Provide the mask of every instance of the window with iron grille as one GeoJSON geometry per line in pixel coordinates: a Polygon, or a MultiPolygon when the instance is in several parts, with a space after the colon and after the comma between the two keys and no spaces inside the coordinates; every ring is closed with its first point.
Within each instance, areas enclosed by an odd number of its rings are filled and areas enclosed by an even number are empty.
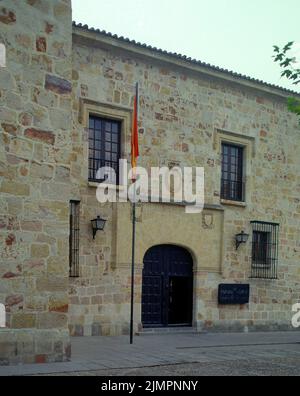
{"type": "Polygon", "coordinates": [[[275,223],[270,223],[258,221],[251,222],[253,228],[252,245],[252,261],[251,276],[252,278],[273,279],[277,279],[278,255],[278,246],[279,224],[275,223]]]}
{"type": "Polygon", "coordinates": [[[101,182],[105,181],[110,182],[114,181],[111,175],[107,175],[105,179],[97,179],[97,173],[100,168],[107,167],[114,169],[116,176],[115,182],[119,184],[119,170],[120,148],[121,124],[122,122],[105,118],[101,118],[94,116],[90,116],[89,121],[89,181],[101,182]]]}
{"type": "Polygon", "coordinates": [[[239,146],[226,143],[222,143],[222,169],[221,192],[221,198],[223,199],[235,201],[244,201],[244,175],[243,164],[244,148],[239,146]]]}
{"type": "Polygon", "coordinates": [[[79,240],[80,218],[80,201],[70,201],[70,223],[69,246],[69,271],[70,277],[79,277],[79,240]]]}

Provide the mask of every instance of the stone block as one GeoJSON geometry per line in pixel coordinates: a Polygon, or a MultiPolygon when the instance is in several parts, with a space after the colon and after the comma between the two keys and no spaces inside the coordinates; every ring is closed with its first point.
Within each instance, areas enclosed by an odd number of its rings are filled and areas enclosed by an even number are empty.
{"type": "MultiPolygon", "coordinates": [[[[15,89],[15,81],[7,68],[0,68],[0,82],[1,90],[11,90],[15,89]]],[[[1,119],[2,121],[2,116],[1,119]]]]}
{"type": "Polygon", "coordinates": [[[92,296],[91,299],[91,304],[100,304],[100,306],[103,302],[103,296],[92,296]]]}
{"type": "Polygon", "coordinates": [[[47,313],[39,313],[38,316],[37,327],[40,329],[58,329],[65,328],[67,327],[68,319],[67,315],[63,313],[49,312],[47,313]]]}
{"type": "Polygon", "coordinates": [[[35,353],[39,355],[45,355],[49,354],[53,351],[53,347],[52,336],[51,338],[47,338],[42,335],[42,337],[35,337],[35,353]]]}
{"type": "MultiPolygon", "coordinates": [[[[69,201],[69,200],[71,193],[71,186],[66,184],[60,183],[42,183],[41,188],[42,196],[45,198],[49,200],[64,201],[64,202],[69,201]]],[[[50,206],[55,208],[55,202],[54,202],[50,204],[52,205],[50,206]]]]}
{"type": "Polygon", "coordinates": [[[25,231],[40,232],[42,231],[42,223],[38,221],[30,221],[24,220],[20,222],[20,224],[21,230],[25,231]]]}
{"type": "Polygon", "coordinates": [[[49,246],[45,244],[32,244],[31,247],[31,257],[34,258],[46,258],[50,255],[49,246]]]}
{"type": "Polygon", "coordinates": [[[36,282],[36,286],[38,291],[53,292],[63,292],[68,290],[68,278],[66,277],[50,276],[45,277],[37,278],[36,282]]]}
{"type": "Polygon", "coordinates": [[[63,111],[55,109],[49,109],[50,122],[51,122],[52,127],[56,130],[60,129],[63,130],[67,130],[70,128],[71,124],[71,116],[70,112],[63,111]]]}
{"type": "Polygon", "coordinates": [[[32,159],[33,149],[33,143],[30,141],[26,141],[22,139],[15,139],[11,141],[11,143],[9,149],[10,154],[14,154],[14,156],[8,157],[7,158],[8,162],[10,162],[13,164],[22,162],[22,159],[27,160],[28,160],[32,159]]]}
{"type": "Polygon", "coordinates": [[[19,183],[14,181],[7,181],[5,180],[1,183],[0,192],[14,195],[25,196],[29,196],[30,194],[30,186],[26,184],[19,183]]]}
{"type": "Polygon", "coordinates": [[[16,346],[17,348],[16,353],[17,355],[22,356],[29,354],[33,354],[34,352],[34,334],[28,331],[24,332],[26,331],[16,332],[16,346]]]}
{"type": "Polygon", "coordinates": [[[0,8],[0,23],[6,24],[8,25],[15,24],[17,20],[15,12],[11,10],[4,8],[6,7],[1,7],[3,8],[0,8]]]}
{"type": "Polygon", "coordinates": [[[46,52],[47,50],[47,42],[45,37],[37,37],[36,42],[36,50],[39,52],[46,52]]]}
{"type": "Polygon", "coordinates": [[[5,300],[5,305],[7,310],[8,309],[10,310],[12,307],[17,306],[23,305],[24,300],[24,296],[23,295],[19,295],[13,294],[15,295],[8,295],[5,300]]]}
{"type": "Polygon", "coordinates": [[[30,169],[30,175],[31,177],[40,179],[45,180],[49,180],[53,177],[54,169],[52,165],[43,164],[35,163],[37,162],[32,162],[30,169]]]}
{"type": "Polygon", "coordinates": [[[70,81],[61,78],[48,74],[46,76],[45,87],[46,89],[54,92],[58,94],[70,94],[72,90],[72,86],[70,82],[70,81]]]}
{"type": "Polygon", "coordinates": [[[19,116],[19,122],[24,126],[28,126],[32,125],[33,119],[32,115],[30,113],[26,113],[22,112],[19,116]]]}
{"type": "Polygon", "coordinates": [[[56,276],[55,275],[59,274],[63,276],[68,276],[69,272],[69,266],[68,257],[64,256],[51,256],[47,261],[47,274],[56,276]]]}
{"type": "Polygon", "coordinates": [[[47,310],[48,303],[48,299],[47,297],[39,296],[26,296],[25,301],[25,309],[29,311],[42,312],[47,310]]]}
{"type": "Polygon", "coordinates": [[[53,132],[41,130],[33,128],[29,128],[31,129],[26,129],[25,134],[24,132],[25,137],[29,138],[30,139],[35,140],[48,144],[53,145],[55,142],[55,136],[53,133],[53,132]]]}
{"type": "Polygon", "coordinates": [[[56,169],[55,175],[55,179],[57,182],[68,183],[70,182],[70,169],[66,167],[62,166],[57,166],[56,169]]]}
{"type": "Polygon", "coordinates": [[[24,260],[23,265],[23,274],[27,276],[40,276],[46,273],[46,267],[45,262],[43,259],[37,258],[32,259],[24,260]]]}
{"type": "Polygon", "coordinates": [[[68,312],[68,309],[69,299],[65,292],[63,295],[59,296],[60,295],[51,296],[49,299],[49,303],[48,307],[50,312],[59,312],[64,313],[68,312]]]}
{"type": "Polygon", "coordinates": [[[1,125],[3,129],[5,132],[15,136],[17,135],[18,128],[15,125],[6,123],[2,123],[1,125]]]}
{"type": "Polygon", "coordinates": [[[36,326],[36,314],[32,313],[14,313],[12,316],[12,328],[16,329],[35,328],[36,326]]]}

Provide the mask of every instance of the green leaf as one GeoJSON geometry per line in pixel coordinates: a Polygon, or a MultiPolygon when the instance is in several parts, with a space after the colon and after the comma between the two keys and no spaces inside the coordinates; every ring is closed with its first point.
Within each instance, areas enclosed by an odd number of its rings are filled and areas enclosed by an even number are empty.
{"type": "Polygon", "coordinates": [[[284,49],[283,47],[283,52],[285,53],[289,50],[290,50],[294,43],[294,41],[292,41],[285,45],[284,49]]]}
{"type": "Polygon", "coordinates": [[[290,97],[292,98],[288,98],[287,102],[289,111],[290,111],[298,115],[300,115],[300,100],[290,97]]]}
{"type": "Polygon", "coordinates": [[[281,75],[282,77],[293,78],[291,77],[292,75],[292,71],[290,70],[284,70],[281,75]]]}
{"type": "Polygon", "coordinates": [[[275,58],[275,62],[282,61],[284,59],[284,55],[282,54],[278,54],[275,58]]]}
{"type": "Polygon", "coordinates": [[[293,58],[287,58],[282,62],[281,61],[280,66],[284,67],[288,67],[292,62],[293,58]]]}
{"type": "Polygon", "coordinates": [[[290,78],[290,79],[295,80],[299,77],[299,74],[297,73],[295,73],[291,75],[290,78]]]}

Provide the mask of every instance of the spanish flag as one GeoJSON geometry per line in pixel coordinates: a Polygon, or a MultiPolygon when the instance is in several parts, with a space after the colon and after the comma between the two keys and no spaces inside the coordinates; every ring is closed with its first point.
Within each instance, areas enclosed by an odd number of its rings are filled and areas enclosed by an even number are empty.
{"type": "MultiPolygon", "coordinates": [[[[132,127],[131,148],[131,164],[133,169],[137,167],[137,159],[139,156],[139,152],[138,131],[138,100],[139,102],[138,93],[138,82],[136,85],[136,93],[134,99],[134,103],[133,118],[132,127]]],[[[135,171],[133,174],[132,181],[136,181],[135,173],[135,171]]]]}

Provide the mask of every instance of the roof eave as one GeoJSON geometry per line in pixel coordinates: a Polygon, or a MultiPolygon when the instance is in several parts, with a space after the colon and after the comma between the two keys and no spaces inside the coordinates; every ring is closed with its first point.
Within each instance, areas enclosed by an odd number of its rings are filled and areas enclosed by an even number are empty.
{"type": "Polygon", "coordinates": [[[242,75],[226,70],[220,69],[214,66],[180,55],[172,53],[131,41],[122,37],[91,28],[73,23],[73,34],[77,35],[85,39],[93,41],[128,52],[134,53],[136,55],[152,59],[166,63],[170,63],[179,67],[187,69],[191,71],[200,73],[210,77],[219,79],[253,89],[261,91],[270,95],[278,96],[282,98],[286,98],[292,96],[300,98],[300,93],[296,92],[242,75]]]}

